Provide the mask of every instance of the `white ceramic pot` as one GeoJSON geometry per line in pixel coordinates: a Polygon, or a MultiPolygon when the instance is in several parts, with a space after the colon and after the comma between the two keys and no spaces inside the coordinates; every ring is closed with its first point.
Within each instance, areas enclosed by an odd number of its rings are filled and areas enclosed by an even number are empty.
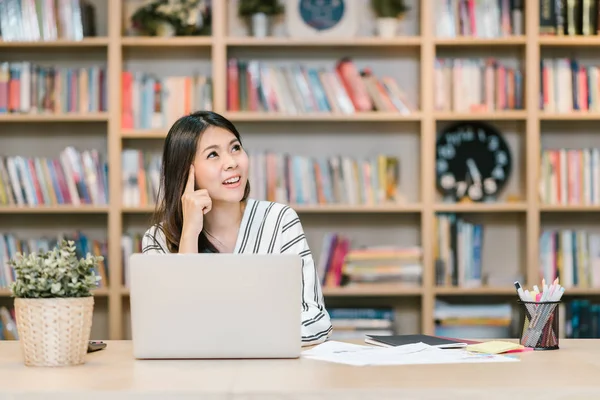
{"type": "Polygon", "coordinates": [[[162,22],[158,24],[156,31],[157,36],[162,37],[170,37],[175,36],[175,29],[170,23],[164,22],[162,22]]]}
{"type": "Polygon", "coordinates": [[[391,38],[396,36],[397,29],[398,25],[398,19],[391,17],[384,18],[377,18],[377,31],[379,36],[385,38],[391,38]]]}
{"type": "Polygon", "coordinates": [[[257,13],[252,15],[251,19],[251,23],[252,33],[254,37],[262,38],[269,36],[269,25],[270,21],[268,16],[264,13],[257,13]]]}

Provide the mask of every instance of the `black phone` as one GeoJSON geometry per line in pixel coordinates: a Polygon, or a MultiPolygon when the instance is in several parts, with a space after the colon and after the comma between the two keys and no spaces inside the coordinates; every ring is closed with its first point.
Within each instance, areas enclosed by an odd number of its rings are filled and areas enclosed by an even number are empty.
{"type": "Polygon", "coordinates": [[[101,350],[105,348],[106,348],[107,344],[105,342],[99,341],[90,341],[89,340],[88,345],[87,353],[89,353],[101,350]]]}

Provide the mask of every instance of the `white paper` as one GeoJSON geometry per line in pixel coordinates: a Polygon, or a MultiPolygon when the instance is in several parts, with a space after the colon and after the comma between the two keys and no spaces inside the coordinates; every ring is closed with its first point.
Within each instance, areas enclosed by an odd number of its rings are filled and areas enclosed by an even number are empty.
{"type": "Polygon", "coordinates": [[[472,363],[491,362],[513,362],[520,360],[511,356],[482,354],[469,352],[464,349],[441,349],[422,343],[417,343],[394,347],[384,347],[362,346],[333,341],[329,341],[303,352],[302,356],[310,359],[359,366],[370,366],[422,364],[472,363]]]}
{"type": "Polygon", "coordinates": [[[336,354],[344,352],[353,352],[372,348],[372,346],[360,345],[335,341],[327,341],[309,350],[302,351],[302,356],[308,357],[309,356],[319,356],[336,354]]]}

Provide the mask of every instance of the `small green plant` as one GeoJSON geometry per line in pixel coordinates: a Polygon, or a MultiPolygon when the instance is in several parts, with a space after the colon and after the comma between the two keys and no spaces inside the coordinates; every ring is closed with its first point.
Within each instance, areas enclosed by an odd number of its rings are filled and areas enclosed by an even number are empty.
{"type": "Polygon", "coordinates": [[[151,3],[141,6],[131,17],[132,26],[143,34],[154,36],[158,34],[159,24],[166,23],[172,26],[177,36],[189,36],[210,34],[212,17],[204,1],[202,0],[181,0],[177,2],[173,2],[165,0],[156,0],[151,3]]]}
{"type": "Polygon", "coordinates": [[[93,256],[89,252],[85,258],[77,259],[76,248],[73,241],[62,240],[60,244],[51,250],[38,253],[33,252],[28,255],[17,253],[8,263],[15,271],[15,280],[11,286],[12,297],[25,298],[62,298],[85,297],[91,296],[91,290],[97,286],[97,282],[101,279],[96,273],[98,263],[104,259],[102,256],[93,256]]]}
{"type": "Polygon", "coordinates": [[[397,18],[401,16],[410,10],[410,7],[407,6],[404,0],[371,0],[372,7],[377,17],[382,18],[397,18]]]}
{"type": "Polygon", "coordinates": [[[286,8],[280,4],[278,0],[239,0],[238,9],[238,13],[240,17],[249,17],[257,13],[263,13],[267,15],[273,16],[282,14],[286,8]]]}

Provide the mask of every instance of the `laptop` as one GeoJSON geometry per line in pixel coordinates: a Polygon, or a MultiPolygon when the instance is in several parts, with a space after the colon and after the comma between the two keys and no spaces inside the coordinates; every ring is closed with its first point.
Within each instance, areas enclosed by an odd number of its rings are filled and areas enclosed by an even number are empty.
{"type": "Polygon", "coordinates": [[[132,339],[134,357],[138,359],[204,359],[299,358],[301,350],[301,316],[302,280],[301,259],[299,255],[268,254],[167,254],[154,255],[133,254],[130,258],[129,276],[130,284],[130,304],[132,339]]]}

